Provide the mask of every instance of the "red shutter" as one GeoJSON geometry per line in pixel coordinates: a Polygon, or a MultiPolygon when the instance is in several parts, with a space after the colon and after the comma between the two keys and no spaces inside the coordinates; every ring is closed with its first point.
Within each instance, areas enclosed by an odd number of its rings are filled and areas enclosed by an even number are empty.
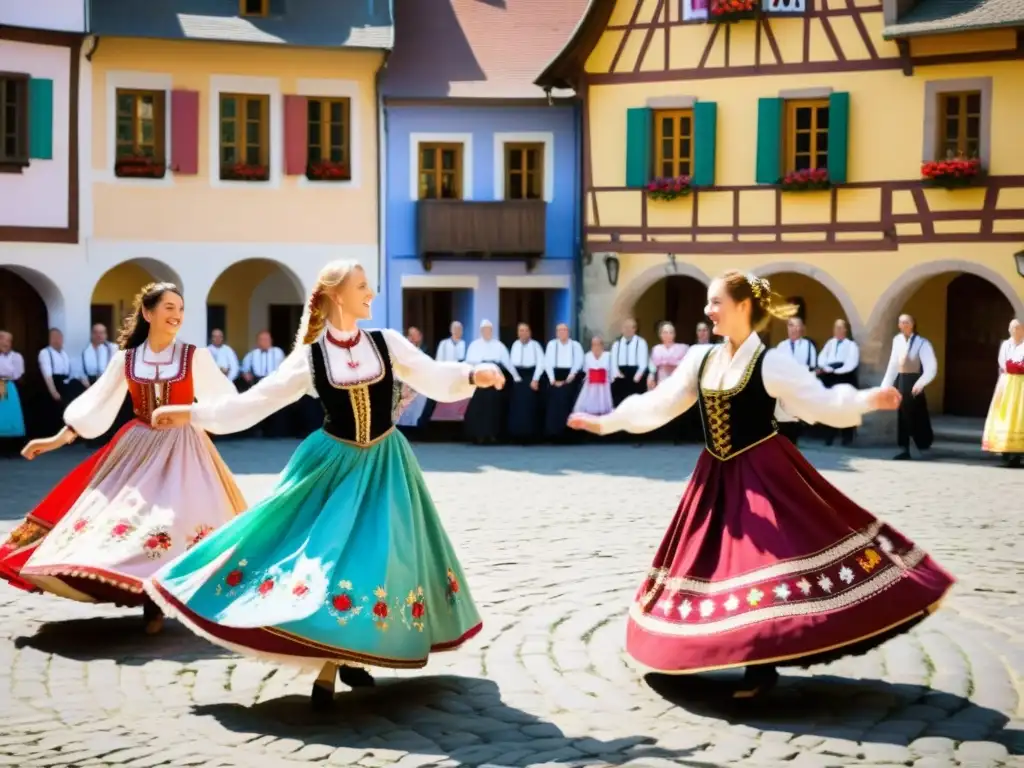
{"type": "Polygon", "coordinates": [[[294,95],[284,95],[284,127],[285,175],[302,175],[306,173],[307,159],[307,101],[306,97],[294,95]]]}
{"type": "Polygon", "coordinates": [[[198,174],[199,162],[199,91],[173,90],[171,96],[171,170],[177,174],[192,175],[198,174]]]}

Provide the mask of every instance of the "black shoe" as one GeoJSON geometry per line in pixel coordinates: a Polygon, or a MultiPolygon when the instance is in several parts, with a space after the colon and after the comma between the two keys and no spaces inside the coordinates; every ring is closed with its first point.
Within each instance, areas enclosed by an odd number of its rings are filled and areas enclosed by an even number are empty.
{"type": "Polygon", "coordinates": [[[771,665],[756,665],[747,667],[743,678],[738,688],[733,694],[734,699],[748,699],[763,695],[775,687],[779,679],[778,673],[775,667],[771,665]]]}
{"type": "Polygon", "coordinates": [[[1020,468],[1022,463],[1020,454],[1015,454],[1008,456],[1004,457],[1003,463],[1005,467],[1010,468],[1020,468]]]}
{"type": "Polygon", "coordinates": [[[375,687],[375,680],[373,676],[363,668],[355,667],[347,665],[339,665],[338,670],[338,676],[340,681],[351,688],[371,687],[375,687]]]}
{"type": "Polygon", "coordinates": [[[334,690],[318,683],[314,683],[311,693],[310,702],[312,709],[316,711],[325,711],[331,709],[334,704],[334,690]]]}
{"type": "Polygon", "coordinates": [[[900,461],[911,460],[911,455],[908,451],[904,451],[900,453],[893,457],[893,460],[900,461]]]}

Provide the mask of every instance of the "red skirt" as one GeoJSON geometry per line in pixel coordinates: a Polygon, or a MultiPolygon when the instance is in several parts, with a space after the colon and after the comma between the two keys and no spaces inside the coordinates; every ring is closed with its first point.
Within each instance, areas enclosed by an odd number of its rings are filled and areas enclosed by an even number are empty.
{"type": "Polygon", "coordinates": [[[703,451],[675,516],[657,552],[652,569],[636,595],[629,614],[626,649],[636,661],[657,673],[690,673],[758,664],[807,666],[865,652],[909,628],[933,611],[955,580],[911,541],[854,503],[823,478],[786,439],[772,438],[724,462],[703,451]]]}

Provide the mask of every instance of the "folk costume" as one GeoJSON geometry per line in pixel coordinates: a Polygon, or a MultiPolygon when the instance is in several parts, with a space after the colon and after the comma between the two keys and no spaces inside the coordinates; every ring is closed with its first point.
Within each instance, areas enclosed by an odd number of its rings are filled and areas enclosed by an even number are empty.
{"type": "Polygon", "coordinates": [[[435,363],[395,330],[344,333],[328,325],[312,345],[298,345],[279,370],[245,393],[192,407],[193,424],[216,433],[242,430],[307,393],[318,395],[324,412],[323,427],[298,446],[270,496],[161,570],[146,587],[156,603],[200,635],[230,650],[306,666],[346,660],[392,668],[424,667],[430,653],[457,648],[480,631],[482,625],[454,549],[443,528],[410,445],[394,427],[398,379],[439,402],[452,402],[473,396],[473,366],[459,363],[435,363]]]}
{"type": "Polygon", "coordinates": [[[40,371],[44,378],[51,380],[60,399],[55,401],[51,396],[48,388],[41,394],[39,408],[40,431],[50,435],[57,432],[63,427],[62,416],[64,409],[86,389],[76,375],[71,358],[64,349],[56,350],[50,345],[39,352],[37,360],[40,371]]]}
{"type": "MultiPolygon", "coordinates": [[[[468,398],[455,402],[438,402],[431,399],[426,408],[427,418],[432,422],[437,422],[441,424],[458,424],[464,421],[470,400],[468,398]]],[[[435,358],[439,362],[462,362],[466,360],[467,350],[467,343],[464,338],[456,339],[452,337],[440,341],[435,358]]]]}
{"type": "Polygon", "coordinates": [[[550,386],[547,391],[545,409],[545,437],[556,440],[566,438],[569,434],[567,420],[572,411],[582,384],[581,375],[584,364],[584,355],[582,347],[579,342],[571,339],[563,342],[556,338],[549,341],[545,353],[545,368],[550,386]],[[561,386],[555,386],[557,381],[561,386]]]}
{"type": "MultiPolygon", "coordinates": [[[[649,378],[656,386],[667,380],[686,356],[689,346],[681,343],[673,343],[672,345],[658,344],[652,349],[650,357],[650,373],[649,378]]],[[[685,425],[685,414],[665,425],[656,432],[658,438],[676,443],[680,442],[684,435],[685,425]]]]}
{"type": "Polygon", "coordinates": [[[937,376],[937,360],[931,343],[916,333],[906,336],[901,333],[894,336],[889,362],[882,383],[882,387],[895,386],[903,397],[898,411],[897,439],[900,452],[895,459],[909,459],[911,438],[919,451],[928,450],[935,441],[924,389],[937,376]],[[917,396],[913,394],[914,385],[919,383],[921,390],[917,396]]]}
{"type": "MultiPolygon", "coordinates": [[[[493,388],[477,389],[473,394],[466,411],[464,423],[465,437],[475,444],[494,443],[503,439],[506,431],[509,396],[508,390],[493,388]]],[[[469,346],[465,361],[471,365],[486,363],[495,364],[507,379],[511,378],[510,370],[512,366],[509,356],[509,351],[496,337],[486,340],[481,337],[473,341],[469,346]]],[[[493,327],[489,320],[482,320],[480,329],[493,327]]]]}
{"type": "Polygon", "coordinates": [[[0,353],[0,442],[17,440],[25,437],[26,433],[25,420],[17,383],[24,375],[25,371],[24,360],[21,354],[13,351],[5,353],[0,353]]]}
{"type": "Polygon", "coordinates": [[[1024,342],[1017,343],[1011,338],[1002,343],[998,356],[1000,374],[988,413],[983,434],[982,449],[988,452],[1003,454],[1008,466],[1020,466],[1024,447],[1024,342]]]}
{"type": "Polygon", "coordinates": [[[583,372],[585,378],[578,397],[572,410],[579,413],[584,413],[596,416],[602,416],[610,412],[614,409],[611,392],[611,358],[609,353],[603,352],[599,357],[589,350],[584,357],[583,372]]]}
{"type": "Polygon", "coordinates": [[[706,443],[679,507],[629,611],[626,650],[639,663],[659,673],[687,673],[744,666],[770,672],[778,664],[805,666],[865,651],[904,631],[933,611],[954,580],[910,540],[851,501],[818,474],[789,440],[780,439],[773,413],[778,399],[792,415],[808,423],[825,422],[837,427],[855,426],[869,409],[870,394],[842,384],[827,390],[807,368],[779,350],[766,350],[755,332],[731,355],[725,345],[695,346],[671,378],[649,393],[631,398],[601,422],[601,434],[622,430],[638,433],[655,429],[698,403],[706,443]]]}
{"type": "Polygon", "coordinates": [[[102,376],[64,411],[64,422],[86,440],[106,431],[115,418],[127,392],[131,397],[136,419],[120,429],[111,441],[68,474],[13,532],[0,552],[0,575],[15,586],[31,591],[41,590],[79,601],[138,605],[144,602],[143,583],[163,564],[188,549],[245,508],[244,498],[207,435],[192,426],[157,431],[150,427],[150,414],[160,404],[190,404],[235,393],[233,388],[218,369],[207,351],[178,341],[159,353],[152,352],[146,343],[126,352],[117,352],[102,376]]]}
{"type": "MultiPolygon", "coordinates": [[[[253,387],[263,379],[273,374],[285,360],[284,351],[275,346],[268,349],[254,348],[244,356],[241,366],[241,372],[252,377],[252,381],[247,381],[243,378],[239,379],[237,389],[244,391],[253,387]]],[[[254,434],[257,430],[265,437],[275,438],[287,435],[294,419],[287,418],[296,416],[296,407],[292,406],[288,410],[271,413],[261,422],[253,426],[248,434],[254,434]]]]}
{"type": "MultiPolygon", "coordinates": [[[[112,362],[119,348],[113,343],[108,341],[98,345],[88,344],[80,356],[82,372],[90,387],[96,383],[112,362]]],[[[134,408],[130,398],[127,394],[110,428],[92,442],[99,444],[108,442],[118,430],[134,418],[134,408]]]]}
{"type": "Polygon", "coordinates": [[[524,444],[536,442],[540,437],[543,424],[546,389],[543,385],[545,372],[545,352],[537,340],[530,338],[525,343],[517,339],[512,343],[509,352],[512,383],[509,401],[508,420],[508,434],[514,441],[524,444]]]}
{"type": "Polygon", "coordinates": [[[642,393],[647,389],[645,379],[648,372],[649,360],[649,350],[647,342],[636,334],[629,337],[623,336],[614,342],[611,349],[612,369],[612,394],[614,403],[617,407],[623,400],[631,395],[642,393]]]}
{"type": "MultiPolygon", "coordinates": [[[[805,337],[797,339],[785,339],[777,345],[776,350],[790,356],[809,371],[814,371],[817,367],[817,351],[813,343],[805,337]]],[[[794,445],[798,445],[799,440],[803,433],[804,424],[796,417],[786,412],[780,405],[776,405],[775,418],[778,424],[779,432],[791,441],[794,445]]]]}
{"type": "MultiPolygon", "coordinates": [[[[820,380],[827,389],[839,384],[846,384],[856,387],[858,383],[859,351],[857,343],[851,339],[845,338],[841,339],[833,337],[824,345],[817,359],[820,380]]],[[[844,428],[840,430],[826,426],[826,445],[833,445],[837,431],[841,436],[842,445],[851,445],[855,432],[854,428],[844,428]]]]}

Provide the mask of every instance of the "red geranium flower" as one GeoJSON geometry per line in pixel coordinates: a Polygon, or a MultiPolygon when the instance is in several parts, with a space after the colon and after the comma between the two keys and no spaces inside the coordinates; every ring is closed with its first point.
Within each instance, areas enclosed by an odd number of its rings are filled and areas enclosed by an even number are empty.
{"type": "Polygon", "coordinates": [[[332,600],[332,604],[335,610],[342,612],[348,612],[352,607],[352,602],[349,595],[344,593],[335,596],[332,600]]]}

